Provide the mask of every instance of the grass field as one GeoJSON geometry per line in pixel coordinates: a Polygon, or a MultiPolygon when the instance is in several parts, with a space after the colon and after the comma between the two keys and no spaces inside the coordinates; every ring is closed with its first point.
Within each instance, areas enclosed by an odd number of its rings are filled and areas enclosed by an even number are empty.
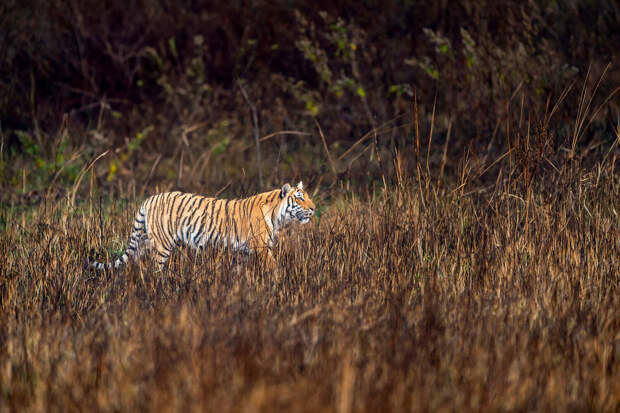
{"type": "Polygon", "coordinates": [[[0,0],[0,412],[261,412],[620,412],[620,48],[620,2],[605,0],[317,1],[214,1],[200,0],[96,1],[0,0]],[[145,259],[113,273],[83,270],[86,257],[113,260],[127,248],[135,210],[150,195],[174,189],[227,198],[244,197],[302,180],[318,209],[311,223],[286,227],[274,252],[278,269],[266,272],[257,259],[215,251],[176,250],[164,272],[145,259]]]}
{"type": "Polygon", "coordinates": [[[571,158],[565,149],[534,151],[534,143],[545,139],[544,133],[517,141],[508,155],[487,161],[488,168],[472,169],[465,153],[457,163],[462,171],[447,178],[424,163],[424,154],[396,154],[385,186],[347,188],[343,181],[328,185],[331,175],[306,183],[322,213],[306,226],[292,224],[282,235],[275,254],[280,266],[274,273],[263,272],[257,262],[216,252],[198,255],[186,250],[177,250],[167,271],[157,271],[147,259],[118,272],[88,273],[81,268],[92,247],[103,258],[126,248],[133,213],[141,200],[127,195],[101,201],[95,196],[73,200],[71,194],[49,196],[32,206],[4,205],[1,214],[4,230],[0,232],[0,411],[482,411],[618,411],[620,405],[620,268],[618,139],[593,162],[571,158]]]}

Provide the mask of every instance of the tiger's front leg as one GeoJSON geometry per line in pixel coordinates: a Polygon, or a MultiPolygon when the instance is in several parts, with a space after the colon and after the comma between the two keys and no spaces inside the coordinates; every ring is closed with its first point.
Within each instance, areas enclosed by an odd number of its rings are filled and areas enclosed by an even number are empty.
{"type": "Polygon", "coordinates": [[[154,237],[148,241],[149,252],[151,256],[160,270],[164,269],[170,257],[172,249],[169,245],[163,245],[165,244],[154,237]]]}
{"type": "Polygon", "coordinates": [[[263,257],[263,261],[267,270],[272,271],[273,271],[277,268],[277,264],[273,256],[273,254],[271,248],[267,248],[265,253],[263,257]]]}
{"type": "Polygon", "coordinates": [[[271,227],[267,225],[264,219],[264,211],[262,216],[256,217],[250,225],[249,235],[247,239],[247,244],[251,252],[256,255],[263,264],[267,270],[272,271],[276,269],[277,265],[272,252],[272,247],[274,240],[271,227]]]}
{"type": "Polygon", "coordinates": [[[276,261],[275,261],[272,250],[268,243],[261,240],[259,241],[251,242],[249,246],[252,253],[256,255],[263,264],[267,270],[271,271],[276,269],[277,267],[276,261]]]}
{"type": "Polygon", "coordinates": [[[252,254],[254,254],[266,269],[270,271],[277,269],[277,265],[270,247],[263,245],[259,246],[254,244],[251,249],[252,254]]]}

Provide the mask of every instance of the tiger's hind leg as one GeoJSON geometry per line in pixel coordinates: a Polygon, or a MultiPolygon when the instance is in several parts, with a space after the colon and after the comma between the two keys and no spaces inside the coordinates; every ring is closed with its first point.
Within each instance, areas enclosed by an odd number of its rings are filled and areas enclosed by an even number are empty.
{"type": "Polygon", "coordinates": [[[145,243],[148,249],[150,255],[157,265],[159,269],[163,269],[168,261],[170,257],[172,249],[168,246],[166,246],[163,242],[159,241],[156,237],[151,237],[146,240],[145,243]]]}
{"type": "Polygon", "coordinates": [[[169,260],[171,253],[171,249],[162,248],[161,249],[153,250],[153,257],[155,262],[160,270],[164,269],[169,260]]]}
{"type": "Polygon", "coordinates": [[[129,245],[125,253],[121,258],[122,262],[115,262],[115,268],[119,265],[127,262],[131,257],[134,261],[144,254],[148,247],[148,237],[146,229],[146,219],[144,206],[142,206],[135,216],[132,233],[131,233],[129,245]]]}

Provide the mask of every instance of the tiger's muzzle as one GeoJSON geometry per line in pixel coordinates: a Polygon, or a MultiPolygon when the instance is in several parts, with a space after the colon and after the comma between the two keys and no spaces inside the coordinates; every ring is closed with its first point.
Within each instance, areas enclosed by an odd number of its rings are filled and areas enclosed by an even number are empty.
{"type": "Polygon", "coordinates": [[[314,208],[310,208],[308,209],[299,211],[296,215],[297,220],[301,223],[304,224],[310,221],[311,218],[314,214],[314,208]]]}

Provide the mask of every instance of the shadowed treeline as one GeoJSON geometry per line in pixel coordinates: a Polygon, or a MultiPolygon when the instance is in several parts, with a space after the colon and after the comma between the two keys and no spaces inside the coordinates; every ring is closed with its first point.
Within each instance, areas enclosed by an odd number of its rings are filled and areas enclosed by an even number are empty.
{"type": "MultiPolygon", "coordinates": [[[[375,127],[377,145],[390,153],[411,143],[405,135],[412,130],[415,100],[420,123],[427,131],[432,121],[437,151],[449,139],[447,157],[456,159],[468,148],[498,156],[508,148],[512,129],[540,124],[565,91],[570,88],[548,128],[559,139],[574,133],[582,87],[598,96],[593,105],[600,104],[620,82],[618,67],[607,63],[618,61],[620,10],[615,1],[450,1],[382,2],[143,1],[131,2],[9,0],[0,4],[0,128],[3,146],[1,184],[19,188],[26,167],[25,193],[46,186],[61,167],[65,167],[55,182],[74,181],[81,167],[109,148],[115,149],[98,166],[99,184],[106,185],[122,173],[154,182],[176,180],[177,186],[218,190],[232,178],[265,176],[266,181],[279,186],[282,175],[319,173],[336,169],[362,179],[369,167],[354,165],[328,165],[316,124],[320,124],[330,156],[338,159],[350,146],[375,127]],[[290,130],[312,135],[277,135],[262,142],[257,152],[255,138],[290,130]],[[269,175],[271,162],[294,169],[269,175]],[[241,161],[249,166],[238,172],[241,161]]],[[[580,140],[582,145],[601,141],[609,145],[618,116],[618,95],[596,115],[580,140]]],[[[373,179],[380,175],[378,168],[370,168],[373,179]]]]}

